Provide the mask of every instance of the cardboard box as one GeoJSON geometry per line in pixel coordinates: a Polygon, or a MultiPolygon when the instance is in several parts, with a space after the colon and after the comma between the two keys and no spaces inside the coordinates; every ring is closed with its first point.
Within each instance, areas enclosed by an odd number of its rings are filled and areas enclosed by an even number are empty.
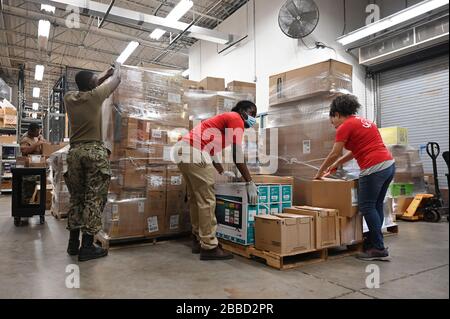
{"type": "Polygon", "coordinates": [[[152,236],[159,235],[163,234],[165,230],[164,221],[165,217],[166,199],[166,192],[156,191],[147,192],[145,207],[144,220],[144,236],[152,236]]]}
{"type": "Polygon", "coordinates": [[[239,81],[232,81],[227,84],[227,91],[235,92],[240,93],[245,93],[253,95],[255,98],[256,94],[256,83],[243,82],[239,81]]]}
{"type": "Polygon", "coordinates": [[[47,157],[39,155],[29,155],[25,161],[25,167],[36,168],[46,168],[47,166],[47,157]]]}
{"type": "Polygon", "coordinates": [[[255,216],[262,213],[267,214],[269,213],[269,209],[265,206],[264,212],[260,212],[260,205],[248,205],[248,196],[245,183],[230,183],[228,184],[220,184],[216,185],[216,216],[218,225],[217,230],[217,237],[225,239],[243,245],[249,245],[254,243],[254,228],[255,216]]]}
{"type": "Polygon", "coordinates": [[[68,145],[68,143],[49,144],[48,145],[47,143],[42,145],[42,155],[47,157],[54,153],[55,152],[68,145]]]}
{"type": "Polygon", "coordinates": [[[407,145],[408,143],[408,130],[407,128],[397,127],[389,127],[385,128],[379,128],[379,131],[384,143],[387,145],[407,145]]]}
{"type": "Polygon", "coordinates": [[[116,137],[116,141],[120,142],[121,143],[121,147],[134,149],[137,147],[138,137],[138,119],[126,117],[127,118],[122,118],[121,124],[121,128],[119,132],[119,136],[116,137]]]}
{"type": "Polygon", "coordinates": [[[145,149],[140,148],[138,149],[124,149],[120,151],[120,155],[119,166],[122,169],[140,169],[140,170],[144,169],[146,165],[148,162],[148,154],[145,149]]]}
{"type": "Polygon", "coordinates": [[[293,185],[294,183],[294,178],[290,176],[285,176],[265,175],[252,175],[252,180],[257,184],[276,184],[289,185],[293,185]]]}
{"type": "Polygon", "coordinates": [[[157,143],[153,144],[149,144],[148,146],[149,160],[149,164],[168,164],[173,163],[171,160],[171,152],[172,146],[168,145],[160,144],[155,144],[157,143]]]}
{"type": "Polygon", "coordinates": [[[120,187],[127,188],[145,188],[147,184],[146,173],[145,175],[146,170],[139,170],[131,168],[131,169],[120,170],[118,174],[118,183],[120,187]]]}
{"type": "Polygon", "coordinates": [[[200,89],[212,91],[225,91],[225,80],[222,78],[206,77],[206,78],[199,82],[198,88],[200,89]]]}
{"type": "Polygon", "coordinates": [[[296,206],[297,204],[333,209],[337,209],[340,216],[351,217],[358,213],[357,181],[355,180],[350,181],[326,179],[325,180],[301,181],[296,180],[294,200],[293,201],[296,206]]]}
{"type": "Polygon", "coordinates": [[[166,182],[167,178],[166,176],[167,172],[166,170],[166,166],[156,166],[152,167],[148,167],[147,170],[147,176],[146,174],[147,182],[147,190],[150,191],[165,191],[166,189],[166,182]]]}
{"type": "Polygon", "coordinates": [[[358,214],[350,218],[346,217],[339,216],[340,228],[340,233],[341,245],[352,245],[363,241],[363,216],[358,214]]]}
{"type": "Polygon", "coordinates": [[[0,135],[0,144],[15,144],[17,143],[17,139],[16,135],[0,135]]]}
{"type": "Polygon", "coordinates": [[[186,194],[185,190],[169,190],[168,192],[167,190],[166,201],[166,214],[169,213],[169,214],[176,213],[180,213],[185,211],[188,210],[188,203],[186,194]]]}
{"type": "Polygon", "coordinates": [[[178,191],[183,190],[186,188],[186,184],[184,182],[183,176],[181,172],[176,165],[169,165],[167,168],[167,190],[168,192],[173,191],[178,191]]]}
{"type": "Polygon", "coordinates": [[[340,245],[339,214],[336,209],[330,209],[307,206],[294,206],[293,208],[283,210],[284,213],[304,215],[311,216],[314,218],[316,239],[315,244],[315,249],[321,249],[340,245]]]}
{"type": "Polygon", "coordinates": [[[191,80],[185,79],[183,79],[183,89],[188,90],[197,90],[199,86],[199,82],[191,80]]]}
{"type": "Polygon", "coordinates": [[[255,247],[261,250],[273,252],[282,255],[289,255],[306,252],[314,250],[315,231],[312,217],[292,214],[279,214],[277,215],[273,215],[255,216],[255,247]]]}
{"type": "Polygon", "coordinates": [[[144,236],[144,228],[145,204],[146,198],[140,199],[108,202],[105,209],[104,218],[104,228],[107,234],[112,238],[135,237],[144,236]]]}
{"type": "Polygon", "coordinates": [[[178,233],[183,231],[183,218],[184,214],[182,213],[166,213],[164,222],[165,224],[165,232],[168,233],[178,233]]]}
{"type": "Polygon", "coordinates": [[[295,100],[305,99],[320,94],[344,90],[352,92],[352,66],[335,60],[329,60],[323,62],[311,65],[301,68],[278,74],[269,77],[269,105],[271,106],[284,103],[295,100]]]}
{"type": "Polygon", "coordinates": [[[1,190],[12,189],[12,179],[1,179],[1,190]]]}

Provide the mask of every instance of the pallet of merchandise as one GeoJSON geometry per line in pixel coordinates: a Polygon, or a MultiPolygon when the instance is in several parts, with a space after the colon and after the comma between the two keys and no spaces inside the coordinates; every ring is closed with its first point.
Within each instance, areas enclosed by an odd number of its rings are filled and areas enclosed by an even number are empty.
{"type": "Polygon", "coordinates": [[[109,249],[113,247],[120,248],[120,247],[139,246],[144,245],[155,244],[162,241],[184,238],[188,237],[192,232],[184,232],[169,234],[163,234],[152,236],[132,236],[116,238],[110,238],[105,232],[101,231],[95,236],[95,242],[105,249],[109,249]]]}
{"type": "Polygon", "coordinates": [[[237,244],[224,240],[220,240],[221,246],[222,248],[235,254],[250,259],[257,259],[262,260],[269,266],[276,269],[281,270],[293,269],[296,268],[325,261],[327,256],[327,250],[325,249],[304,252],[295,254],[281,255],[273,252],[256,249],[253,245],[245,246],[237,244]]]}
{"type": "Polygon", "coordinates": [[[361,242],[353,243],[350,245],[342,245],[340,246],[327,248],[327,254],[326,258],[330,260],[346,257],[355,255],[363,251],[363,241],[359,241],[361,242]]]}

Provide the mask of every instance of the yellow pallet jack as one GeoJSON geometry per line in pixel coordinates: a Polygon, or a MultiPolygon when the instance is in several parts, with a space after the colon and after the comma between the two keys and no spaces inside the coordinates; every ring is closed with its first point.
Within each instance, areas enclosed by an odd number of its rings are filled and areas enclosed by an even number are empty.
{"type": "MultiPolygon", "coordinates": [[[[445,207],[440,190],[439,185],[437,167],[436,161],[440,152],[439,144],[434,142],[429,142],[427,145],[427,152],[432,160],[435,186],[435,194],[418,194],[416,195],[404,214],[399,218],[403,220],[413,221],[424,220],[424,221],[438,223],[441,219],[442,215],[447,215],[447,220],[449,220],[448,213],[448,207],[445,207]]],[[[448,151],[444,152],[443,156],[448,166],[448,151]]],[[[447,179],[449,178],[447,173],[447,179]]]]}
{"type": "Polygon", "coordinates": [[[408,207],[406,211],[400,218],[400,219],[410,221],[416,221],[423,220],[424,218],[424,212],[420,210],[421,206],[427,206],[426,202],[434,197],[434,195],[430,194],[417,194],[414,198],[410,205],[408,207]]]}

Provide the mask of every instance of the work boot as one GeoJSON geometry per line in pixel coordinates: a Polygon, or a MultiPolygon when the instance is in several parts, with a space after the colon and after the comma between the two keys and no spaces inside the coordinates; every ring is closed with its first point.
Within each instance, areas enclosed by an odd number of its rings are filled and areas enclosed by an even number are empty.
{"type": "Polygon", "coordinates": [[[204,249],[200,248],[200,260],[223,260],[232,259],[233,255],[230,253],[226,252],[221,248],[218,245],[216,248],[209,250],[204,249]]]}
{"type": "Polygon", "coordinates": [[[82,245],[80,250],[79,253],[78,259],[80,262],[103,257],[107,256],[108,252],[108,250],[98,247],[93,244],[94,236],[86,233],[83,233],[82,238],[82,245]]]}
{"type": "Polygon", "coordinates": [[[196,236],[193,236],[192,239],[192,254],[200,254],[201,247],[200,244],[201,243],[197,240],[196,236]]]}
{"type": "Polygon", "coordinates": [[[379,250],[374,248],[370,248],[364,252],[360,253],[356,256],[356,258],[367,261],[374,261],[378,260],[381,261],[389,261],[389,254],[388,249],[379,250]]]}
{"type": "Polygon", "coordinates": [[[80,232],[79,228],[74,230],[71,230],[70,233],[68,245],[67,252],[69,255],[74,256],[79,254],[80,242],[79,238],[80,232]]]}

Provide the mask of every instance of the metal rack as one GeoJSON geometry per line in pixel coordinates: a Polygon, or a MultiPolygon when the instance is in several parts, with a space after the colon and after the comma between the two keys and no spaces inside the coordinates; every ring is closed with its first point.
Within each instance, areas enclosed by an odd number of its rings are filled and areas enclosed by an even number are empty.
{"type": "Polygon", "coordinates": [[[17,144],[0,144],[0,152],[1,156],[0,163],[0,175],[1,187],[0,191],[3,195],[3,193],[8,193],[12,192],[12,186],[4,188],[4,183],[12,184],[12,176],[11,169],[16,166],[16,159],[20,154],[20,146],[17,144]]]}

